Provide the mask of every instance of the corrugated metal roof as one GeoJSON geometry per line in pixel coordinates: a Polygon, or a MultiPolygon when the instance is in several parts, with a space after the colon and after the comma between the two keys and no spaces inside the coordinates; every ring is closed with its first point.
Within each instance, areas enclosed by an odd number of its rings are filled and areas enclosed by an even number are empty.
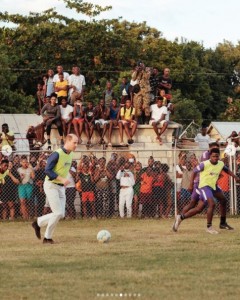
{"type": "Polygon", "coordinates": [[[34,114],[0,114],[0,130],[1,132],[1,127],[3,123],[7,123],[9,127],[9,130],[14,132],[16,149],[22,152],[27,152],[29,151],[29,147],[28,142],[26,138],[26,134],[29,127],[30,126],[35,126],[41,123],[42,123],[42,116],[41,116],[34,114]]]}
{"type": "Polygon", "coordinates": [[[210,126],[209,124],[209,128],[210,130],[211,126],[213,127],[218,131],[222,138],[226,139],[232,132],[233,131],[240,132],[240,122],[211,122],[210,126]]]}

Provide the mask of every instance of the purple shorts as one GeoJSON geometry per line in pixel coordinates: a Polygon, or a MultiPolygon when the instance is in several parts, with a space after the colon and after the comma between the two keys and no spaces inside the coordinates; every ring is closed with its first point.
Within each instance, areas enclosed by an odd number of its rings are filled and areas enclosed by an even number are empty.
{"type": "Polygon", "coordinates": [[[221,190],[217,185],[216,190],[215,190],[208,186],[206,186],[202,188],[199,188],[200,194],[200,199],[205,202],[207,202],[208,197],[209,198],[214,199],[216,193],[221,192],[223,191],[221,190]]]}
{"type": "Polygon", "coordinates": [[[200,197],[200,192],[198,188],[198,184],[200,183],[196,182],[198,183],[194,183],[192,195],[191,193],[191,200],[199,201],[200,197]]]}

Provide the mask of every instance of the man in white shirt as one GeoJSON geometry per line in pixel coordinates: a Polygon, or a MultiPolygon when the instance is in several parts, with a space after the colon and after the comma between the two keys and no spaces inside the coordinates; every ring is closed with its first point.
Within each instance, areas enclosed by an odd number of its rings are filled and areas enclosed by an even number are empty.
{"type": "Polygon", "coordinates": [[[161,146],[162,145],[162,141],[161,136],[163,132],[167,129],[168,125],[168,121],[166,120],[167,112],[167,107],[165,106],[163,106],[163,97],[159,96],[156,101],[156,104],[152,104],[150,107],[151,117],[149,124],[152,125],[155,132],[157,136],[156,138],[159,142],[161,146]],[[160,123],[161,127],[160,132],[158,126],[160,123]]]}
{"type": "Polygon", "coordinates": [[[130,165],[130,161],[126,161],[123,167],[121,167],[116,176],[116,180],[120,180],[120,184],[119,205],[119,209],[120,217],[124,219],[124,208],[126,202],[127,213],[127,217],[130,218],[132,217],[132,210],[133,190],[133,186],[135,183],[134,175],[133,174],[129,169],[130,165]]]}
{"type": "Polygon", "coordinates": [[[61,120],[63,128],[64,135],[70,134],[71,127],[73,115],[73,108],[72,106],[67,104],[67,98],[62,98],[61,105],[60,104],[61,120]]]}
{"type": "Polygon", "coordinates": [[[69,76],[68,83],[69,81],[69,95],[71,103],[72,105],[76,100],[80,100],[83,101],[83,96],[85,89],[86,83],[85,81],[85,77],[81,74],[80,73],[80,68],[76,66],[74,66],[72,70],[73,72],[73,74],[69,76]]]}
{"type": "Polygon", "coordinates": [[[209,148],[209,144],[213,142],[214,142],[207,133],[207,129],[209,128],[205,127],[202,127],[201,132],[197,134],[195,138],[194,137],[194,141],[198,143],[200,149],[205,150],[207,150],[209,148]]]}
{"type": "Polygon", "coordinates": [[[63,71],[63,67],[60,65],[58,65],[57,68],[57,72],[53,77],[53,82],[54,84],[59,81],[60,81],[59,76],[59,74],[63,74],[64,78],[64,80],[67,80],[68,82],[69,77],[69,73],[63,71]]]}

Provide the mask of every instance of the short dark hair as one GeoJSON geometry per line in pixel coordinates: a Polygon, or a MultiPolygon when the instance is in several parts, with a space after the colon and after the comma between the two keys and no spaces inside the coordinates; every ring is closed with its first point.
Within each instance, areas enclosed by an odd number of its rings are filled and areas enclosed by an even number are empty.
{"type": "Polygon", "coordinates": [[[214,153],[220,154],[220,152],[219,148],[214,148],[210,150],[210,155],[214,153]]]}
{"type": "Polygon", "coordinates": [[[8,164],[9,162],[9,160],[5,159],[4,158],[1,162],[1,164],[5,164],[4,163],[8,164]]]}

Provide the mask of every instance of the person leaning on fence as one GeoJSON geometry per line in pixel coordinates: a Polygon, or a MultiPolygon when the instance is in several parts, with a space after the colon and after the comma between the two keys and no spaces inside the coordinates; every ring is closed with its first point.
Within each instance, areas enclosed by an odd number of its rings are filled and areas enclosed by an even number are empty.
{"type": "Polygon", "coordinates": [[[120,145],[124,145],[123,140],[123,127],[124,129],[128,139],[128,144],[133,144],[134,142],[133,137],[136,131],[137,127],[137,123],[134,119],[135,113],[135,109],[131,104],[131,100],[127,99],[126,102],[125,106],[121,108],[120,113],[119,127],[120,135],[120,145]]]}
{"type": "Polygon", "coordinates": [[[142,217],[153,217],[154,215],[153,211],[154,201],[152,197],[152,191],[154,178],[153,176],[153,172],[152,168],[148,167],[147,167],[146,171],[141,175],[140,198],[140,202],[142,205],[142,217]]]}
{"type": "Polygon", "coordinates": [[[42,153],[39,157],[36,167],[34,169],[35,173],[35,177],[33,181],[34,185],[33,186],[33,193],[35,213],[35,217],[37,217],[43,215],[44,206],[46,201],[46,197],[44,192],[43,185],[45,177],[45,170],[46,162],[46,158],[44,153],[42,153]]]}
{"type": "Polygon", "coordinates": [[[130,162],[126,161],[124,165],[119,170],[116,176],[116,180],[120,180],[120,184],[119,205],[119,209],[120,217],[124,219],[124,209],[126,203],[127,213],[127,217],[130,218],[132,217],[132,209],[133,191],[133,187],[135,183],[135,181],[133,173],[129,170],[130,166],[130,162]]]}
{"type": "Polygon", "coordinates": [[[20,176],[20,183],[18,186],[18,191],[20,202],[20,206],[21,214],[23,219],[26,220],[29,218],[29,211],[31,207],[32,203],[31,202],[32,198],[33,186],[33,180],[35,177],[35,173],[33,168],[29,163],[26,157],[22,157],[20,163],[21,163],[21,167],[17,170],[20,176]]]}
{"type": "Polygon", "coordinates": [[[110,217],[113,216],[115,207],[116,207],[117,201],[117,184],[116,175],[118,171],[118,167],[117,163],[118,155],[117,153],[113,153],[112,152],[111,157],[107,164],[107,167],[106,167],[111,176],[109,179],[110,195],[110,204],[109,213],[110,217]]]}
{"type": "Polygon", "coordinates": [[[95,171],[94,174],[95,189],[96,201],[96,208],[97,216],[100,217],[109,217],[110,201],[110,183],[109,179],[111,179],[111,175],[107,169],[106,166],[106,161],[105,157],[103,157],[98,160],[98,166],[95,171]]]}
{"type": "Polygon", "coordinates": [[[6,220],[9,214],[9,220],[14,220],[15,218],[15,202],[17,198],[17,187],[20,182],[20,178],[19,174],[13,166],[13,162],[9,162],[8,169],[8,173],[5,177],[4,179],[5,183],[0,186],[2,186],[2,190],[1,197],[3,211],[2,212],[2,216],[3,220],[6,220]]]}
{"type": "Polygon", "coordinates": [[[89,215],[93,218],[96,218],[95,200],[95,196],[94,189],[95,189],[94,185],[94,181],[93,174],[90,169],[89,163],[83,163],[81,171],[78,175],[78,179],[77,183],[81,186],[81,193],[82,213],[82,217],[84,218],[89,216],[89,215]],[[90,210],[90,212],[88,215],[88,206],[90,210]]]}
{"type": "Polygon", "coordinates": [[[138,217],[139,207],[139,198],[141,182],[142,166],[142,164],[138,161],[137,161],[134,167],[134,171],[133,171],[135,183],[133,187],[134,194],[133,195],[133,217],[138,217]]]}

